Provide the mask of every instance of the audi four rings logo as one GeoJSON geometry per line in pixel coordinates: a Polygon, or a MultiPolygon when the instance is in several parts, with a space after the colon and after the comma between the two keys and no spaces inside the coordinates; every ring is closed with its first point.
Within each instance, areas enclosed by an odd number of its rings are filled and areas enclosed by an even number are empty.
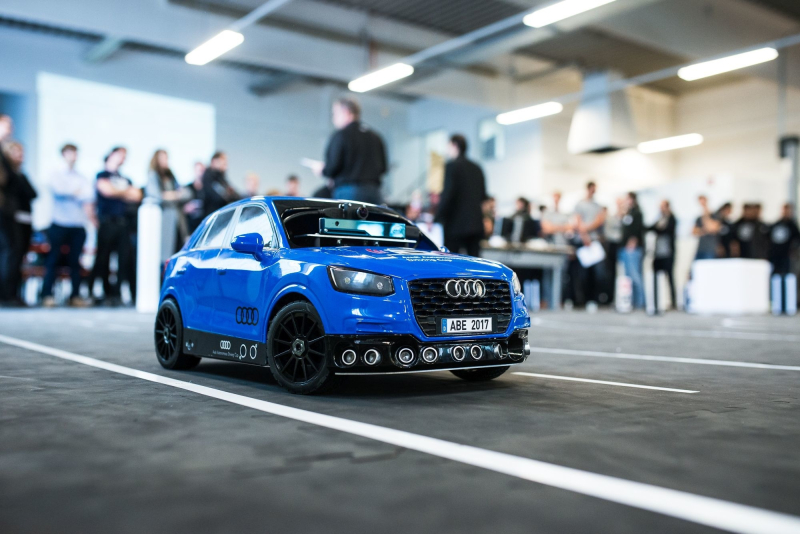
{"type": "Polygon", "coordinates": [[[236,323],[239,324],[252,325],[254,326],[258,324],[259,320],[259,312],[257,308],[243,307],[238,307],[236,310],[236,323]]]}
{"type": "Polygon", "coordinates": [[[480,280],[468,280],[450,279],[445,284],[445,290],[448,296],[452,298],[482,298],[485,294],[485,284],[480,280]]]}
{"type": "Polygon", "coordinates": [[[221,340],[220,343],[220,348],[224,350],[229,350],[231,347],[231,342],[227,340],[221,340]]]}

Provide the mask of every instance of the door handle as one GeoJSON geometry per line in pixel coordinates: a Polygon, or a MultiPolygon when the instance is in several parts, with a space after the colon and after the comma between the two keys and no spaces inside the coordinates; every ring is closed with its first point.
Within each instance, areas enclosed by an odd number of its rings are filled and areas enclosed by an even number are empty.
{"type": "Polygon", "coordinates": [[[177,275],[182,275],[186,273],[187,271],[187,269],[185,268],[183,268],[178,270],[174,273],[177,275]]]}
{"type": "Polygon", "coordinates": [[[221,269],[217,269],[217,273],[220,275],[225,275],[227,273],[227,269],[223,268],[221,269]]]}

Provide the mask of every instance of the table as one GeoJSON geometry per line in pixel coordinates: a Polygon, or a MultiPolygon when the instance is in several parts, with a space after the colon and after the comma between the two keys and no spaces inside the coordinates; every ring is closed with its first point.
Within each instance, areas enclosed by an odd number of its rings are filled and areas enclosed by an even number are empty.
{"type": "Polygon", "coordinates": [[[544,270],[545,284],[551,288],[550,308],[555,309],[560,308],[562,295],[562,274],[565,270],[570,256],[574,254],[574,248],[567,246],[549,245],[543,248],[539,247],[533,248],[523,244],[510,244],[500,247],[490,246],[484,242],[481,247],[481,257],[500,262],[512,269],[527,268],[540,269],[544,270]]]}

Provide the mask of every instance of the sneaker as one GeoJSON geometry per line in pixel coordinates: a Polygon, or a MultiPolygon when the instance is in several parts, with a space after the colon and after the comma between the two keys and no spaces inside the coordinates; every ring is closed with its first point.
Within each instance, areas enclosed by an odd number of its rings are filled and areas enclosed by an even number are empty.
{"type": "Polygon", "coordinates": [[[598,306],[597,302],[593,301],[589,301],[586,305],[586,311],[591,314],[596,313],[598,310],[598,306]]]}
{"type": "Polygon", "coordinates": [[[88,301],[79,297],[72,297],[69,301],[69,306],[79,308],[85,308],[91,306],[91,302],[88,301]]]}
{"type": "Polygon", "coordinates": [[[48,297],[44,297],[42,302],[42,306],[46,308],[52,308],[56,306],[56,302],[54,298],[55,297],[49,296],[48,297]]]}

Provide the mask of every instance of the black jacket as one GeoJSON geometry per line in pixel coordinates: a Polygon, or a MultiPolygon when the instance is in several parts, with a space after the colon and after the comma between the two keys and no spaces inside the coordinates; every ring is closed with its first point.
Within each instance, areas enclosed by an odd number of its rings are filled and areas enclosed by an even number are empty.
{"type": "Polygon", "coordinates": [[[465,157],[461,156],[445,164],[444,186],[435,220],[443,225],[445,236],[471,237],[484,235],[482,205],[486,198],[485,178],[483,172],[479,166],[465,157]]]}
{"type": "Polygon", "coordinates": [[[628,213],[625,214],[622,219],[623,230],[622,235],[622,246],[626,246],[630,238],[633,237],[637,239],[637,247],[644,247],[644,227],[642,214],[640,208],[637,206],[633,206],[628,213]]]}
{"type": "Polygon", "coordinates": [[[216,169],[210,167],[205,170],[202,180],[203,186],[202,192],[203,200],[203,209],[204,217],[234,201],[238,200],[239,196],[233,190],[228,182],[224,173],[216,169]]]}
{"type": "Polygon", "coordinates": [[[656,237],[655,258],[671,258],[675,256],[676,232],[676,219],[671,212],[664,225],[660,220],[656,223],[648,228],[647,231],[651,231],[656,233],[656,237]]]}
{"type": "Polygon", "coordinates": [[[359,122],[355,121],[333,134],[326,149],[323,175],[333,179],[336,187],[347,185],[373,185],[380,186],[382,176],[387,170],[387,162],[384,144],[380,136],[359,122]]]}
{"type": "Polygon", "coordinates": [[[531,217],[529,214],[522,214],[502,219],[501,235],[507,240],[512,241],[516,216],[522,216],[522,227],[518,242],[520,243],[524,243],[531,239],[539,237],[541,230],[541,226],[539,222],[531,217]]]}

